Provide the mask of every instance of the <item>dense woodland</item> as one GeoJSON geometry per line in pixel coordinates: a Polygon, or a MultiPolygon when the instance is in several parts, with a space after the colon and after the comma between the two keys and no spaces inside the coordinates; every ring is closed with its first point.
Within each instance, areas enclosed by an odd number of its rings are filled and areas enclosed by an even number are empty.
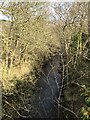
{"type": "MultiPolygon", "coordinates": [[[[2,57],[2,64],[1,62],[2,70],[2,102],[3,106],[2,111],[2,120],[17,120],[21,117],[25,119],[29,116],[30,110],[30,104],[27,103],[33,95],[38,89],[37,83],[42,75],[43,68],[44,68],[47,62],[53,60],[51,59],[57,55],[60,56],[60,63],[57,71],[61,74],[61,88],[59,92],[59,95],[57,99],[58,109],[58,115],[55,117],[61,120],[90,120],[90,48],[89,31],[88,33],[89,27],[89,23],[88,19],[89,13],[89,3],[79,2],[80,3],[69,2],[65,3],[43,2],[10,2],[8,3],[2,2],[0,10],[2,13],[8,17],[8,20],[0,20],[0,24],[2,31],[0,34],[2,51],[0,52],[2,57]]],[[[52,70],[55,66],[52,66],[52,70]]]]}

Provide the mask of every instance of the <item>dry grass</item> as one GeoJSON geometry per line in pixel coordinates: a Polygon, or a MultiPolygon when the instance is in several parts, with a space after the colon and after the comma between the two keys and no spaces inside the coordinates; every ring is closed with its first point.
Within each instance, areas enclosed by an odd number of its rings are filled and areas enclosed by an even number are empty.
{"type": "Polygon", "coordinates": [[[22,79],[23,76],[27,74],[29,74],[29,73],[32,68],[28,63],[23,63],[19,66],[10,68],[11,69],[7,69],[6,67],[3,68],[2,75],[2,80],[3,88],[8,89],[9,89],[10,85],[12,88],[15,84],[14,78],[18,79],[22,79]]]}

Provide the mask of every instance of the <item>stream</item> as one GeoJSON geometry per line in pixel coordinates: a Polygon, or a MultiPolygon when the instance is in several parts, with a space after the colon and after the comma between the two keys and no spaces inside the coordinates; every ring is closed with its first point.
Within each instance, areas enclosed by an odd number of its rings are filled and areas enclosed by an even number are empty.
{"type": "Polygon", "coordinates": [[[39,79],[37,83],[38,87],[38,91],[34,94],[31,100],[31,106],[32,104],[31,108],[32,107],[30,114],[31,118],[56,118],[57,116],[57,101],[59,94],[61,83],[61,76],[59,72],[58,72],[60,65],[60,56],[54,56],[53,59],[47,62],[42,70],[42,74],[40,79],[39,79]]]}

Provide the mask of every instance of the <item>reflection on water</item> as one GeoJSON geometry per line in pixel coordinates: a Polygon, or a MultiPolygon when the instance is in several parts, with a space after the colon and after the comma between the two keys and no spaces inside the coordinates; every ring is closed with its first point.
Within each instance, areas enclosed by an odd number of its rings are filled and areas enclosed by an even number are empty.
{"type": "Polygon", "coordinates": [[[57,111],[57,102],[56,102],[58,98],[60,88],[61,80],[61,76],[58,71],[60,64],[59,66],[60,61],[60,57],[59,56],[55,56],[52,60],[47,62],[47,63],[44,67],[42,71],[42,73],[41,77],[38,81],[37,85],[38,87],[38,91],[32,96],[31,105],[32,105],[31,108],[32,108],[30,113],[31,117],[36,118],[51,118],[56,117],[57,111]]]}

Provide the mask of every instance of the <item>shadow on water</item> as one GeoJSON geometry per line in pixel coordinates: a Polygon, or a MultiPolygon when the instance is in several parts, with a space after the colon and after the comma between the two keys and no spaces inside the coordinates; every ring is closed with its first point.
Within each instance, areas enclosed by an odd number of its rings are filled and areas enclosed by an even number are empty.
{"type": "Polygon", "coordinates": [[[31,118],[52,118],[57,117],[57,102],[56,102],[58,98],[60,88],[61,80],[61,76],[59,72],[58,72],[60,65],[60,56],[54,56],[53,59],[47,62],[42,70],[42,74],[40,79],[39,79],[37,83],[38,89],[36,93],[32,96],[31,101],[32,108],[30,114],[31,118]]]}

